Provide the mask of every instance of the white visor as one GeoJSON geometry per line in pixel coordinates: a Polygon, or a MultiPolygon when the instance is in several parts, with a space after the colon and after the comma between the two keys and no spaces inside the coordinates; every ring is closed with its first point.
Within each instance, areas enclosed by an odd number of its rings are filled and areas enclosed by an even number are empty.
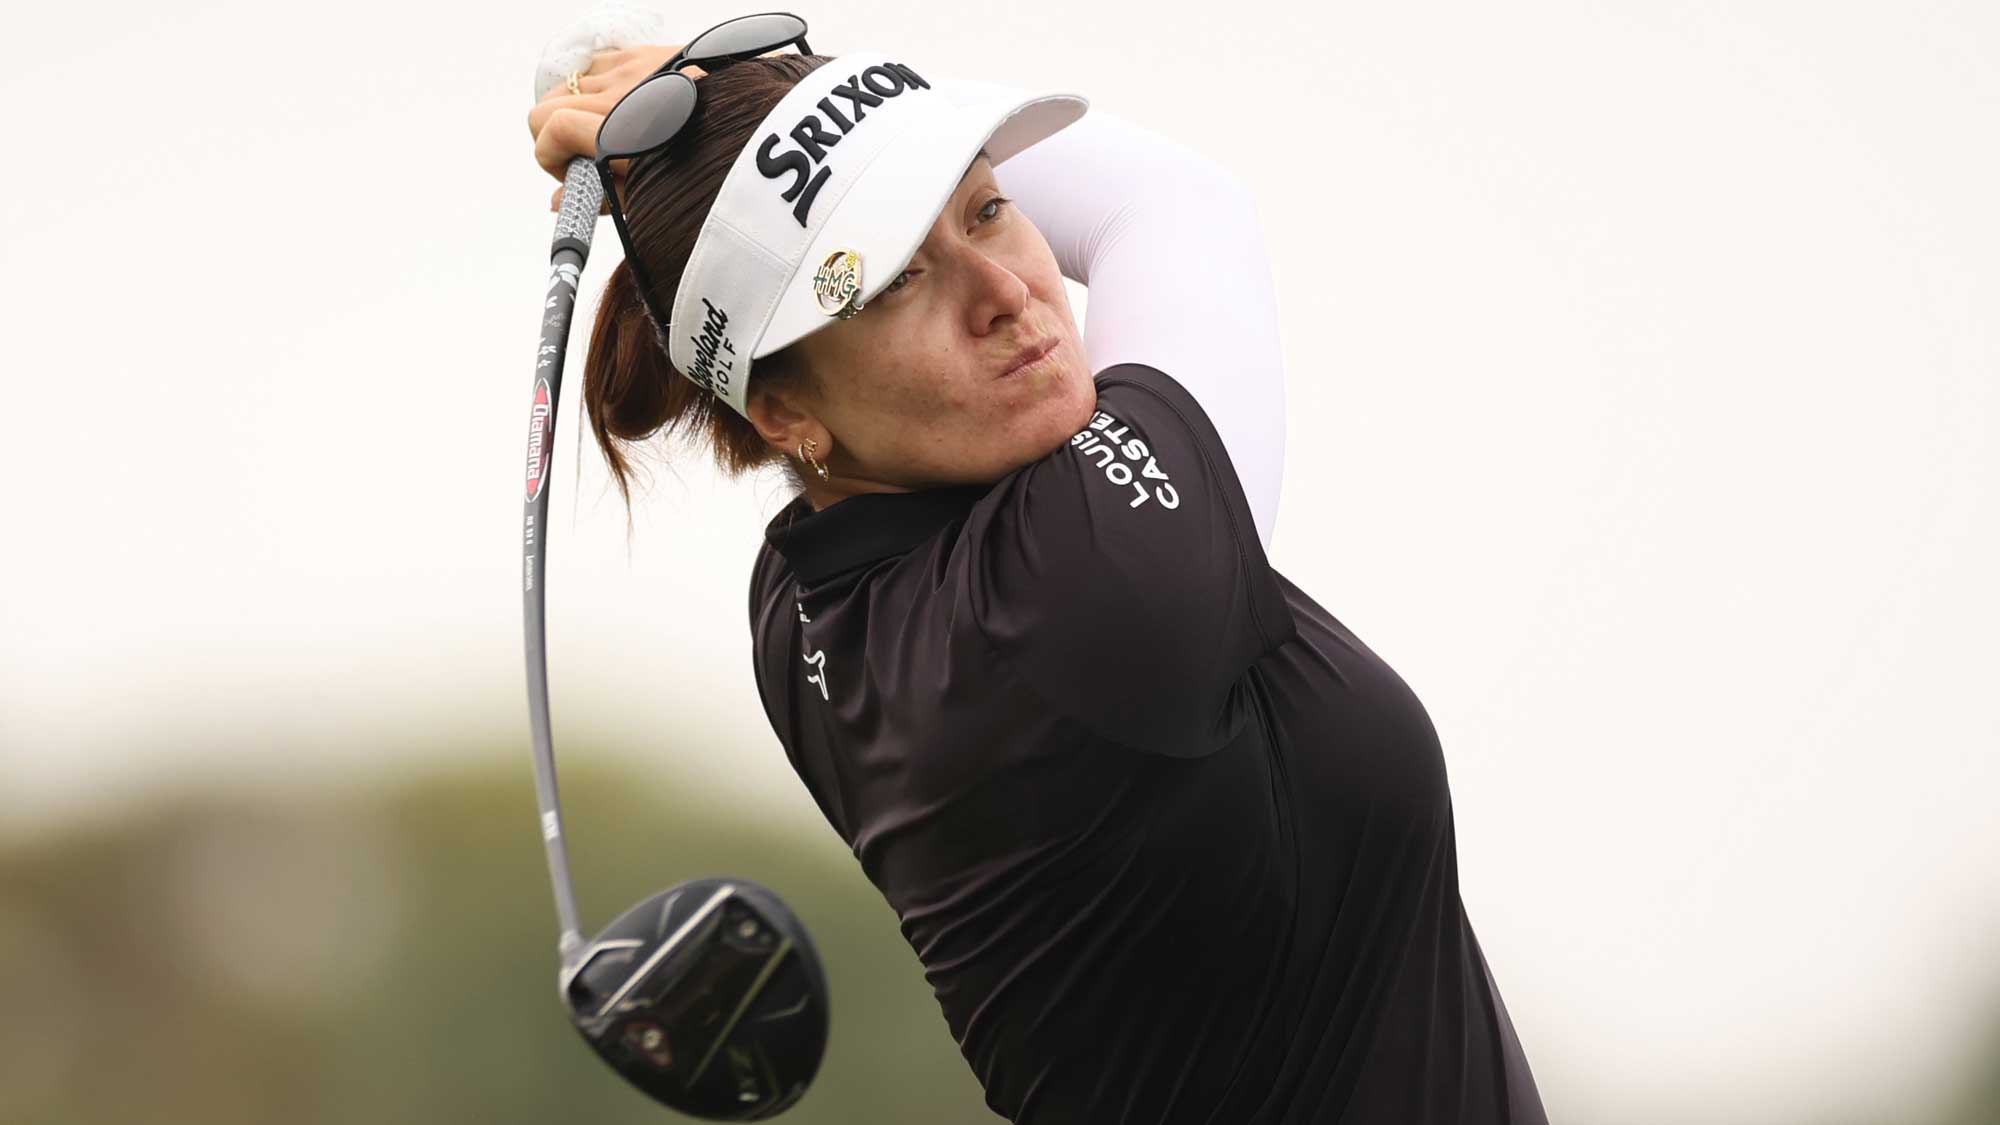
{"type": "Polygon", "coordinates": [[[1081,118],[1089,103],[1081,94],[1048,90],[1024,98],[975,93],[922,73],[877,50],[843,54],[804,77],[768,114],[729,171],[689,259],[670,313],[668,355],[676,368],[747,417],[747,385],[752,361],[770,354],[858,309],[902,273],[982,147],[996,165],[1081,118]]]}

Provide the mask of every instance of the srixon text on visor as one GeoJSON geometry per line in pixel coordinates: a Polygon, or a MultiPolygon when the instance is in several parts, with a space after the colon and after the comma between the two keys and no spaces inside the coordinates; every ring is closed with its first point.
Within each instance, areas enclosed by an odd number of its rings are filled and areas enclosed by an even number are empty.
{"type": "Polygon", "coordinates": [[[793,204],[792,213],[801,227],[809,226],[809,213],[819,191],[832,172],[830,167],[813,168],[828,162],[828,150],[865,124],[869,111],[913,88],[931,90],[931,85],[907,65],[893,62],[869,67],[836,86],[817,102],[817,108],[841,131],[829,133],[819,114],[807,113],[789,130],[789,137],[799,147],[776,152],[784,138],[775,132],[767,135],[757,146],[756,166],[765,179],[778,180],[790,175],[791,181],[781,194],[782,199],[793,204]]]}

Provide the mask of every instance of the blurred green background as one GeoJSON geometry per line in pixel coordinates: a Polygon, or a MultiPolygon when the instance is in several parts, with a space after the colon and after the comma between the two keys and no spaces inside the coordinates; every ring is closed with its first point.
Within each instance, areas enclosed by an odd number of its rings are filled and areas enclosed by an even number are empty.
{"type": "MultiPolygon", "coordinates": [[[[14,1123],[136,1122],[657,1121],[672,1116],[625,1086],[571,1031],[554,992],[554,924],[525,754],[495,748],[508,765],[421,774],[378,788],[177,797],[7,846],[0,860],[0,1118],[14,1123]]],[[[777,889],[807,922],[830,971],[833,1039],[820,1076],[789,1122],[993,1122],[890,912],[834,835],[760,823],[754,811],[675,799],[642,774],[602,765],[565,768],[562,779],[587,930],[667,884],[703,875],[744,874],[777,889]]]]}
{"type": "MultiPolygon", "coordinates": [[[[554,930],[527,762],[519,746],[494,746],[489,766],[457,764],[409,774],[381,786],[268,788],[168,795],[7,843],[0,866],[0,1121],[29,1125],[110,1122],[232,1123],[658,1121],[674,1117],[625,1087],[571,1032],[553,992],[554,930]]],[[[566,768],[562,778],[587,929],[664,885],[707,874],[745,874],[776,888],[806,919],[830,970],[833,1040],[818,1082],[786,1120],[799,1124],[992,1122],[892,915],[831,831],[810,831],[722,801],[678,799],[650,773],[603,754],[566,768]]],[[[2000,1019],[1959,1087],[1895,1120],[1913,1125],[1989,1125],[2000,1120],[2000,1019]]],[[[1527,1044],[1553,1118],[1565,1122],[1563,1038],[1527,1044]]],[[[1856,1125],[1879,1118],[1816,1118],[1816,1125],[1856,1125]]],[[[1634,1104],[1627,1120],[1662,1120],[1634,1104]]]]}

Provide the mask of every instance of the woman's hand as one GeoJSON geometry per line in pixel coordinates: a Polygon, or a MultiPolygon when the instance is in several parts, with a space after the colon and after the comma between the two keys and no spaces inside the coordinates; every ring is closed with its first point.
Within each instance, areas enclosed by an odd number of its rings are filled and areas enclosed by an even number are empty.
{"type": "MultiPolygon", "coordinates": [[[[580,96],[559,85],[544,95],[528,113],[528,125],[534,140],[535,159],[542,169],[560,182],[564,180],[570,161],[578,156],[596,157],[595,137],[606,115],[625,94],[662,66],[680,49],[678,45],[651,45],[595,52],[588,70],[579,73],[580,96]]],[[[614,160],[610,165],[615,183],[622,184],[629,160],[614,160]]],[[[688,66],[681,72],[696,80],[705,73],[700,67],[688,66]]],[[[559,209],[562,188],[558,186],[550,202],[551,212],[559,209]]],[[[600,214],[608,213],[608,204],[600,206],[600,214]]]]}

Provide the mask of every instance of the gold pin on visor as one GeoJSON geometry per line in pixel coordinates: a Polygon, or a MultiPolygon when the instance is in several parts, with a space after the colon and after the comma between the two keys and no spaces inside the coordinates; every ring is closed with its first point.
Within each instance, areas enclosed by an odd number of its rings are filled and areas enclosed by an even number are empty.
{"type": "Polygon", "coordinates": [[[858,298],[861,288],[861,257],[854,251],[842,249],[834,252],[819,266],[813,277],[813,289],[820,308],[825,313],[846,319],[861,311],[863,307],[858,298]]]}

